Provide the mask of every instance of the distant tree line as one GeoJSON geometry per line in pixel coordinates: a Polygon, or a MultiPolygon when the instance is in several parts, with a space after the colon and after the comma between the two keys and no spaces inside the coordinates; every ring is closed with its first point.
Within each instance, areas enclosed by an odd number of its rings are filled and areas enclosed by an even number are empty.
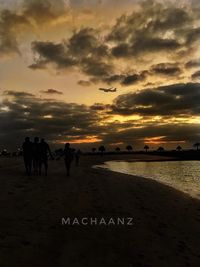
{"type": "MultiPolygon", "coordinates": [[[[21,148],[18,148],[17,151],[13,152],[10,152],[6,149],[2,149],[4,150],[0,151],[0,156],[11,157],[23,156],[22,155],[23,153],[21,148]]],[[[133,151],[133,147],[132,145],[127,145],[124,149],[124,151],[118,146],[112,150],[114,151],[112,152],[119,153],[126,151],[129,153],[132,153],[133,151]]],[[[106,148],[104,145],[100,145],[98,148],[94,147],[93,146],[91,150],[93,154],[99,153],[102,155],[106,152],[106,148]]],[[[62,148],[58,149],[57,148],[54,152],[54,155],[59,157],[62,152],[62,148]]],[[[163,146],[159,146],[157,149],[153,150],[158,152],[161,153],[165,151],[165,149],[163,146]]],[[[194,147],[196,151],[199,151],[200,145],[200,143],[198,142],[197,142],[193,144],[193,149],[194,147]]],[[[145,144],[143,148],[143,149],[147,154],[150,149],[150,147],[149,146],[145,144]]],[[[184,149],[179,145],[178,145],[175,150],[178,152],[180,152],[184,149]]]]}
{"type": "MultiPolygon", "coordinates": [[[[92,150],[93,153],[97,153],[99,152],[103,154],[106,150],[106,149],[104,145],[102,145],[97,148],[93,147],[92,150]]],[[[133,149],[132,145],[128,145],[124,148],[129,152],[132,152],[133,150],[133,149]]],[[[163,146],[159,146],[156,150],[153,151],[156,151],[161,152],[165,151],[165,148],[163,146]]],[[[200,143],[196,142],[198,143],[193,144],[193,146],[198,152],[200,145],[200,143]]],[[[150,147],[148,145],[144,145],[144,147],[143,148],[146,153],[149,151],[150,147]]],[[[117,153],[121,152],[122,151],[120,147],[117,147],[113,150],[117,153]]],[[[179,152],[183,150],[181,146],[179,145],[178,145],[175,150],[179,152]]]]}

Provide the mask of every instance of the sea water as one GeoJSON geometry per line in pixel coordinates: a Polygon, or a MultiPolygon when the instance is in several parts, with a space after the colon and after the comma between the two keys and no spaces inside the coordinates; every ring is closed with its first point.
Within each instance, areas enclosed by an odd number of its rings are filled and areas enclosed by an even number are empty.
{"type": "Polygon", "coordinates": [[[108,170],[130,175],[137,176],[141,176],[149,179],[153,179],[173,187],[177,189],[187,193],[196,198],[200,198],[200,161],[170,161],[148,162],[137,162],[115,161],[108,161],[101,165],[95,166],[99,168],[103,168],[108,170]]]}

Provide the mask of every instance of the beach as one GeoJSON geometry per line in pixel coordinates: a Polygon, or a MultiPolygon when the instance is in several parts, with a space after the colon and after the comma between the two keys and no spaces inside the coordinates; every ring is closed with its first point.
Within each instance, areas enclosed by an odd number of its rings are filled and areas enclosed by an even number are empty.
{"type": "Polygon", "coordinates": [[[0,267],[18,266],[38,267],[63,267],[122,266],[126,267],[133,266],[200,266],[200,200],[193,198],[189,195],[154,180],[92,168],[92,166],[111,160],[135,160],[165,160],[158,156],[138,155],[82,156],[78,168],[73,164],[71,176],[66,176],[63,160],[49,162],[49,176],[33,176],[27,177],[24,173],[24,168],[22,158],[0,158],[0,208],[1,212],[0,225],[0,267]],[[62,225],[62,218],[105,218],[133,218],[133,225],[62,225]]]}

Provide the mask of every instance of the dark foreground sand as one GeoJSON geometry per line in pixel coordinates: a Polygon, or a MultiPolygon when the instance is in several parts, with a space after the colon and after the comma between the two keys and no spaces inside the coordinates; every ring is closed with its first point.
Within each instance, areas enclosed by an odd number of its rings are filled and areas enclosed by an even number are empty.
{"type": "Polygon", "coordinates": [[[111,157],[83,157],[78,168],[73,167],[73,174],[69,179],[65,175],[65,171],[62,160],[51,162],[49,177],[26,177],[23,173],[23,167],[21,159],[0,159],[0,267],[67,267],[79,267],[118,266],[122,267],[135,266],[150,266],[154,267],[165,266],[177,266],[181,267],[188,266],[196,267],[200,266],[200,201],[155,181],[91,168],[90,166],[112,158],[111,157]],[[62,226],[61,221],[62,217],[88,217],[114,217],[134,217],[134,226],[62,226]]]}

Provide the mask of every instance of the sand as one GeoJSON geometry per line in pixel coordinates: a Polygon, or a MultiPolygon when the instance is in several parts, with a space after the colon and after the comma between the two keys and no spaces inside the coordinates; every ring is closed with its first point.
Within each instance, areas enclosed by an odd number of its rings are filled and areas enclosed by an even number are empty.
{"type": "MultiPolygon", "coordinates": [[[[35,176],[27,177],[24,172],[22,159],[0,159],[0,263],[0,267],[52,267],[68,267],[129,266],[181,266],[200,266],[200,201],[192,198],[188,195],[165,185],[152,180],[91,168],[91,166],[113,158],[118,159],[123,156],[83,156],[79,167],[73,166],[71,178],[66,177],[63,161],[51,161],[48,178],[35,176]],[[76,225],[72,226],[62,225],[62,218],[71,218],[92,217],[102,218],[133,217],[133,225],[129,226],[90,226],[76,225]]],[[[141,155],[132,155],[125,158],[141,157],[149,160],[149,156],[141,155]]]]}

